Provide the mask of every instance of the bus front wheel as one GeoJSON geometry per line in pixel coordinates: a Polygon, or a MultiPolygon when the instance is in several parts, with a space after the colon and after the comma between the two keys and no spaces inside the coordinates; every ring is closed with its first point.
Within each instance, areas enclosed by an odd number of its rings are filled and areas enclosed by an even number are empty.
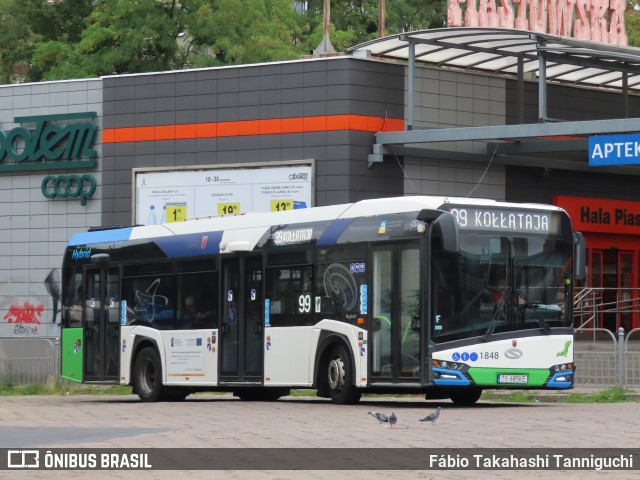
{"type": "Polygon", "coordinates": [[[165,395],[165,390],[162,384],[162,370],[160,358],[155,348],[151,347],[145,347],[140,352],[135,362],[133,382],[134,384],[134,390],[142,401],[147,402],[154,402],[161,401],[165,395]]]}
{"type": "Polygon", "coordinates": [[[346,348],[341,345],[337,345],[331,352],[328,360],[327,369],[327,376],[330,396],[333,402],[337,404],[356,404],[360,399],[361,395],[361,391],[356,389],[351,366],[351,360],[346,348]]]}
{"type": "Polygon", "coordinates": [[[457,392],[451,392],[450,397],[454,404],[464,406],[470,406],[476,403],[480,398],[482,393],[482,389],[474,389],[470,390],[466,390],[457,392]]]}

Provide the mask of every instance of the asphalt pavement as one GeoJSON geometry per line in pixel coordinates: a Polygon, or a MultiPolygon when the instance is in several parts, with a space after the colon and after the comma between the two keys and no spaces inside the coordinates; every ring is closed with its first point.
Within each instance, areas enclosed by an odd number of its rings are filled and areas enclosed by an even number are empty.
{"type": "MultiPolygon", "coordinates": [[[[529,403],[512,403],[495,396],[491,401],[482,400],[474,407],[457,407],[449,401],[427,401],[415,398],[365,397],[358,405],[340,406],[312,397],[287,397],[275,402],[243,402],[227,394],[200,394],[188,397],[185,402],[145,404],[132,395],[116,396],[58,396],[0,397],[0,448],[90,449],[97,452],[107,449],[185,449],[185,459],[192,449],[244,449],[255,456],[251,469],[260,458],[256,449],[273,448],[280,454],[287,451],[295,460],[296,449],[371,449],[372,454],[385,458],[386,449],[444,449],[453,453],[462,448],[483,452],[493,449],[545,449],[550,452],[567,448],[584,448],[596,453],[603,448],[620,449],[640,447],[639,404],[634,401],[622,403],[572,403],[536,401],[529,403]],[[399,420],[393,428],[368,415],[369,411],[394,412],[399,420]],[[436,423],[418,421],[439,406],[444,407],[436,423]]],[[[337,470],[300,470],[294,459],[297,470],[197,470],[194,463],[177,462],[174,470],[129,471],[119,470],[85,471],[0,471],[0,478],[73,478],[142,479],[153,478],[174,480],[176,476],[188,473],[190,478],[293,479],[307,478],[324,479],[432,478],[437,479],[506,479],[521,478],[546,479],[562,475],[563,479],[602,478],[632,478],[638,471],[523,470],[509,469],[487,470],[446,469],[442,470],[399,470],[391,468],[399,459],[390,462],[390,470],[364,470],[364,457],[354,463],[353,469],[337,470]]],[[[338,453],[334,465],[342,465],[343,456],[338,453]]]]}

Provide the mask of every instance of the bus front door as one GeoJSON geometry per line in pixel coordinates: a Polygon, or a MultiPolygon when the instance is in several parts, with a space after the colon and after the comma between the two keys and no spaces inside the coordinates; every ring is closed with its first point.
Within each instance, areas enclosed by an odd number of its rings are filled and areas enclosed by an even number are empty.
{"type": "Polygon", "coordinates": [[[93,266],[85,268],[84,275],[85,294],[84,305],[85,312],[83,329],[84,333],[84,369],[83,376],[85,381],[104,382],[119,382],[120,305],[119,288],[119,270],[115,268],[93,266]]]}
{"type": "Polygon", "coordinates": [[[372,319],[369,333],[371,355],[370,382],[378,384],[415,383],[421,381],[421,332],[423,328],[420,322],[420,281],[420,251],[418,243],[411,243],[403,245],[386,245],[373,248],[372,293],[372,319]]]}
{"type": "Polygon", "coordinates": [[[223,313],[221,326],[220,379],[222,383],[262,384],[263,376],[263,324],[264,306],[262,257],[241,257],[230,259],[224,259],[222,263],[223,313]]]}

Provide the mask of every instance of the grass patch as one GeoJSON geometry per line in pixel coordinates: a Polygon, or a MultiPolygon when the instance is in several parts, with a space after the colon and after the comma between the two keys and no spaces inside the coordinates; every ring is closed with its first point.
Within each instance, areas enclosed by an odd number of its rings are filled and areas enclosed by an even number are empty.
{"type": "Polygon", "coordinates": [[[51,376],[45,384],[41,384],[16,385],[10,379],[0,379],[0,396],[22,396],[45,395],[59,395],[63,396],[70,395],[131,395],[131,387],[119,385],[94,385],[82,384],[63,379],[58,378],[51,376]]]}
{"type": "Polygon", "coordinates": [[[529,403],[538,401],[568,403],[613,403],[632,402],[637,400],[632,396],[635,392],[631,390],[618,387],[612,387],[593,393],[582,393],[574,392],[568,393],[552,392],[544,390],[533,391],[511,391],[513,392],[490,390],[484,390],[481,399],[488,401],[500,401],[520,403],[529,403]]]}
{"type": "Polygon", "coordinates": [[[633,399],[629,396],[633,391],[619,387],[612,387],[592,394],[576,393],[572,393],[562,400],[567,403],[617,403],[633,401],[633,399]]]}
{"type": "Polygon", "coordinates": [[[292,389],[290,393],[290,396],[297,397],[315,397],[316,395],[316,390],[308,389],[292,389]]]}

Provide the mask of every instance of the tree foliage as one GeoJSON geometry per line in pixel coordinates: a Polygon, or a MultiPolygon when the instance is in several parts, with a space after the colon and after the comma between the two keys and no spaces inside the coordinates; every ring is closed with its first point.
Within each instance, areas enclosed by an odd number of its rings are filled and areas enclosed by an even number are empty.
{"type": "Polygon", "coordinates": [[[628,46],[640,47],[640,13],[632,10],[625,13],[625,21],[626,31],[628,38],[628,46]]]}
{"type": "MultiPolygon", "coordinates": [[[[313,51],[323,39],[323,0],[296,2],[289,0],[0,0],[3,28],[0,32],[0,83],[92,77],[113,74],[135,73],[209,66],[294,59],[313,51]]],[[[331,0],[331,42],[340,51],[376,36],[378,28],[378,0],[331,0]]],[[[386,32],[396,33],[440,24],[442,15],[435,0],[387,0],[386,32]]]]}

